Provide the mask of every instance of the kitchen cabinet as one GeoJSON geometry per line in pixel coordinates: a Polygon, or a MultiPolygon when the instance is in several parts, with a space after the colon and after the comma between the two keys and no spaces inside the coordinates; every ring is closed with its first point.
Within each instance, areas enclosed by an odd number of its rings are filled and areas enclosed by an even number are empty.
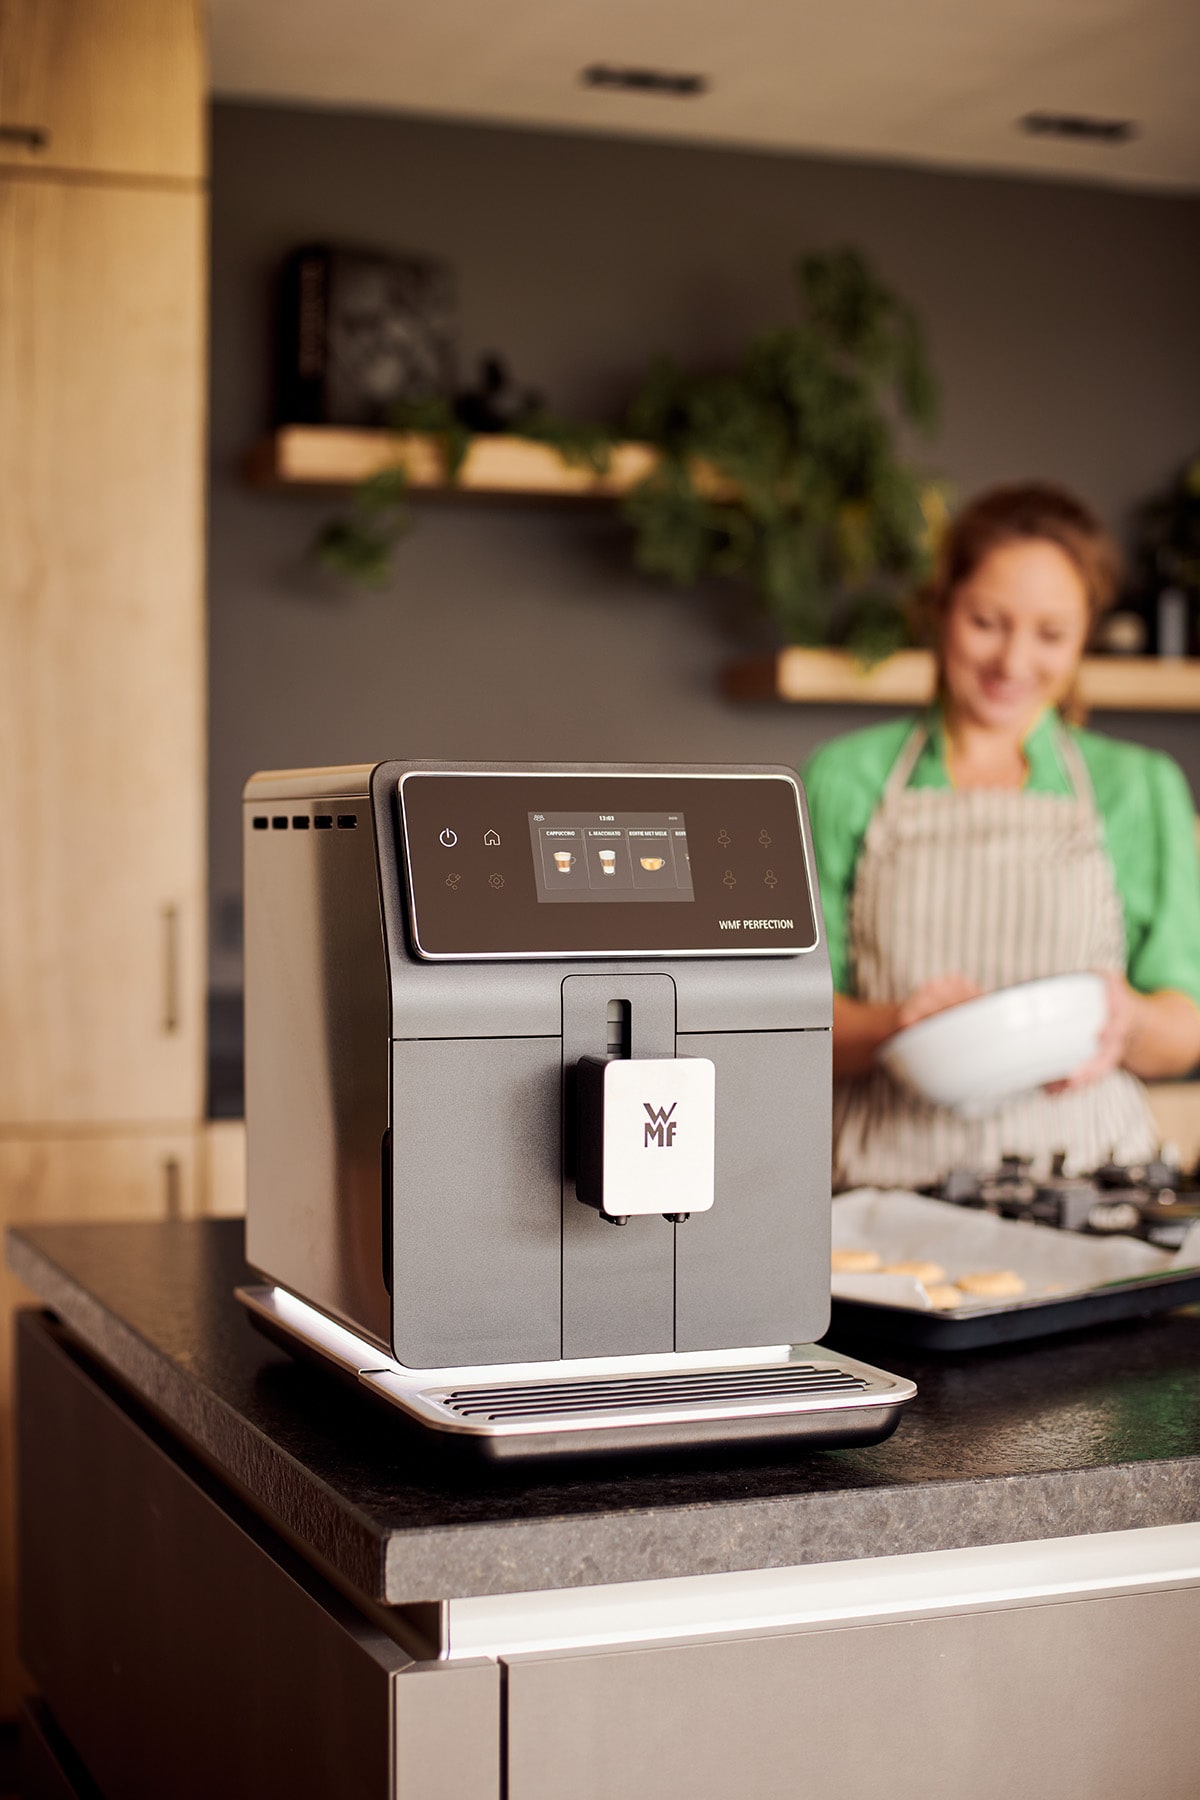
{"type": "Polygon", "coordinates": [[[1160,1140],[1176,1149],[1181,1166],[1188,1171],[1200,1165],[1200,1079],[1179,1081],[1161,1081],[1148,1084],[1148,1099],[1160,1140]]]}
{"type": "Polygon", "coordinates": [[[65,171],[195,181],[203,176],[205,157],[204,116],[199,101],[205,82],[200,0],[0,0],[0,165],[14,170],[65,171]]]}
{"type": "MultiPolygon", "coordinates": [[[[72,1136],[0,1137],[0,1189],[9,1218],[50,1221],[86,1218],[150,1218],[187,1215],[197,1210],[199,1201],[197,1137],[194,1131],[132,1135],[82,1133],[72,1136]]],[[[13,1487],[11,1395],[12,1320],[17,1307],[32,1305],[34,1297],[5,1269],[0,1267],[0,1492],[6,1499],[0,1507],[0,1620],[9,1625],[15,1615],[12,1507],[7,1503],[13,1487]]],[[[0,1632],[0,1692],[13,1706],[21,1685],[11,1628],[0,1632]]]]}
{"type": "Polygon", "coordinates": [[[1178,1708],[1160,1674],[1195,1643],[1200,1624],[1200,1588],[1023,1605],[1015,1593],[1008,1606],[938,1617],[852,1624],[691,1644],[512,1659],[506,1673],[508,1793],[514,1800],[613,1800],[634,1792],[661,1800],[725,1800],[740,1793],[758,1800],[962,1800],[1008,1800],[1015,1794],[1069,1800],[1121,1800],[1136,1794],[1186,1800],[1195,1792],[1194,1754],[1177,1726],[1178,1708]],[[1120,1700],[1112,1694],[1112,1671],[1122,1669],[1120,1700]]]}
{"type": "MultiPolygon", "coordinates": [[[[169,1216],[198,1206],[204,1079],[204,623],[202,577],[206,310],[203,76],[199,9],[193,0],[0,0],[0,761],[5,771],[5,837],[0,866],[0,1220],[88,1216],[169,1216]]],[[[7,1346],[12,1289],[1,1289],[0,1310],[0,1546],[10,1534],[7,1346]]],[[[11,1611],[0,1596],[0,1717],[15,1708],[11,1611]]]]}
{"type": "Polygon", "coordinates": [[[572,1464],[521,1475],[448,1463],[433,1445],[327,1376],[285,1359],[240,1316],[233,1287],[247,1278],[237,1221],[44,1226],[10,1236],[8,1254],[55,1319],[26,1312],[19,1321],[22,1640],[48,1716],[113,1800],[236,1800],[265,1793],[360,1800],[731,1800],[962,1800],[1044,1800],[1194,1800],[1195,1733],[1166,1670],[1186,1669],[1200,1626],[1200,1320],[1184,1312],[1064,1340],[907,1364],[919,1393],[894,1437],[873,1449],[572,1464]]]}
{"type": "Polygon", "coordinates": [[[7,853],[0,862],[0,929],[6,949],[6,1007],[0,1042],[0,1125],[197,1119],[201,1110],[203,993],[203,624],[201,574],[203,267],[204,204],[200,195],[9,180],[0,175],[0,488],[6,499],[0,550],[0,758],[6,771],[7,853]]]}
{"type": "Polygon", "coordinates": [[[207,1217],[242,1217],[246,1210],[246,1134],[244,1121],[237,1119],[208,1120],[203,1128],[201,1139],[201,1161],[197,1210],[207,1217]]]}

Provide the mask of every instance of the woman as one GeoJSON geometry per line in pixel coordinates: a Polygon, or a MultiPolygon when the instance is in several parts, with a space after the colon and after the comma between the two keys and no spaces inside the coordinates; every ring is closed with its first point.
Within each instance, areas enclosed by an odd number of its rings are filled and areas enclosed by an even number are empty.
{"type": "Polygon", "coordinates": [[[1090,632],[1115,595],[1120,565],[1114,544],[1087,507],[1063,490],[1041,484],[995,489],[972,502],[950,529],[928,597],[936,646],[937,698],[925,717],[868,728],[825,745],[804,770],[834,978],[835,1177],[839,1185],[927,1185],[957,1166],[994,1167],[1005,1152],[1031,1156],[1039,1169],[1061,1148],[1077,1169],[1091,1169],[1111,1154],[1134,1161],[1152,1152],[1156,1136],[1140,1080],[1183,1074],[1200,1061],[1200,885],[1192,801],[1181,771],[1166,756],[1081,730],[1075,680],[1090,632]],[[1008,1102],[992,1117],[968,1122],[904,1093],[875,1064],[875,1051],[896,1031],[971,995],[1023,981],[1087,968],[1108,975],[1109,1014],[1096,1055],[1058,1087],[1008,1102]]]}

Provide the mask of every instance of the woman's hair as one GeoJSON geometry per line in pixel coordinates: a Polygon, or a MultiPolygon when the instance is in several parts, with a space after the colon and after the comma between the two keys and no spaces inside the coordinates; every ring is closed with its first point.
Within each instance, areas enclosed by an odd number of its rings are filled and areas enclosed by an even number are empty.
{"type": "MultiPolygon", "coordinates": [[[[1122,575],[1122,559],[1115,540],[1092,510],[1071,492],[1052,484],[1035,482],[994,487],[977,496],[957,514],[936,552],[934,573],[919,598],[921,621],[935,648],[939,696],[944,691],[941,658],[942,624],[956,590],[971,577],[993,550],[1015,541],[1051,541],[1066,553],[1083,581],[1088,609],[1088,642],[1100,618],[1115,602],[1122,575]]],[[[1082,723],[1085,713],[1074,683],[1058,709],[1071,723],[1082,723]]]]}

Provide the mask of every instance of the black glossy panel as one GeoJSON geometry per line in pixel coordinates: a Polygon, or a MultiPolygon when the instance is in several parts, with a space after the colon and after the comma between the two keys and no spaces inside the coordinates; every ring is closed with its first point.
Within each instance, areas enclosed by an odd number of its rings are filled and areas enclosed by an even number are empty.
{"type": "Polygon", "coordinates": [[[795,781],[777,775],[483,774],[417,771],[401,778],[400,801],[409,877],[410,920],[417,955],[436,957],[603,956],[812,950],[818,938],[795,781]],[[610,884],[600,865],[598,831],[612,827],[618,858],[610,884]]]}

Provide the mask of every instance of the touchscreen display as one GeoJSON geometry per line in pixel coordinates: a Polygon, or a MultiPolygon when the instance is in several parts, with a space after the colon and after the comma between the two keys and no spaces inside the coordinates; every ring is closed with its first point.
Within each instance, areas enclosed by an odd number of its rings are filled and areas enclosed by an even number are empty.
{"type": "Polygon", "coordinates": [[[401,776],[398,791],[411,943],[416,956],[433,959],[780,955],[812,950],[819,934],[796,779],[782,773],[740,774],[546,770],[484,772],[418,769],[401,776]]]}
{"type": "Polygon", "coordinates": [[[529,819],[539,902],[595,902],[599,901],[670,902],[692,901],[694,897],[683,813],[597,813],[531,812],[529,819]]]}

